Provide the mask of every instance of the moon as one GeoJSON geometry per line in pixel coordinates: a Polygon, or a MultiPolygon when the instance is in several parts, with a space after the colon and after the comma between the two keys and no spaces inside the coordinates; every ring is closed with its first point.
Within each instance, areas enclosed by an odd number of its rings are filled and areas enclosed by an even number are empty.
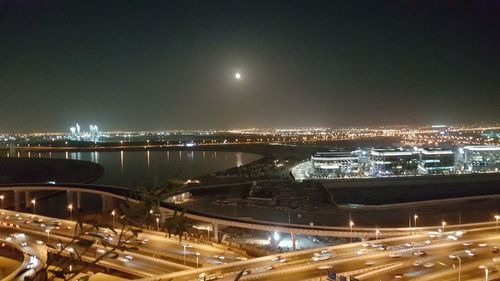
{"type": "Polygon", "coordinates": [[[238,80],[242,79],[241,78],[241,74],[239,73],[235,73],[234,77],[238,80]]]}

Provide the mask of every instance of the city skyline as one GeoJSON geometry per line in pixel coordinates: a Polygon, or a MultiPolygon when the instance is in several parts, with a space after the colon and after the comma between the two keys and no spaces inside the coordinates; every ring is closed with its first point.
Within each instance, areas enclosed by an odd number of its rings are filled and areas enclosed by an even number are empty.
{"type": "Polygon", "coordinates": [[[0,5],[0,34],[3,38],[0,51],[3,70],[0,76],[0,130],[12,132],[37,131],[63,131],[74,119],[86,124],[99,120],[109,128],[121,130],[147,130],[167,128],[334,127],[359,127],[402,124],[481,123],[500,122],[498,111],[500,30],[500,4],[495,1],[411,1],[364,3],[318,1],[309,3],[299,1],[239,2],[206,3],[199,1],[152,2],[110,1],[104,3],[97,1],[74,2],[2,1],[0,5]]]}

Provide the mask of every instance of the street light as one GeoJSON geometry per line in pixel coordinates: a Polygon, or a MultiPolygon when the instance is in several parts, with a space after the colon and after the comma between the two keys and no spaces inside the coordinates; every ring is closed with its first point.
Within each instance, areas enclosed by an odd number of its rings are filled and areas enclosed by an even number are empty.
{"type": "Polygon", "coordinates": [[[414,216],[414,227],[417,228],[417,222],[418,216],[416,213],[414,216]]]}
{"type": "Polygon", "coordinates": [[[199,259],[200,253],[199,252],[195,252],[196,260],[196,268],[200,267],[199,266],[199,259]]]}
{"type": "Polygon", "coordinates": [[[445,227],[447,223],[444,221],[443,220],[441,224],[442,226],[442,231],[444,234],[445,230],[445,227]]]}
{"type": "MultiPolygon", "coordinates": [[[[496,221],[496,230],[498,233],[498,231],[500,216],[499,214],[495,215],[494,217],[496,221]]],[[[3,203],[3,198],[2,199],[2,205],[3,203]]],[[[1,196],[3,197],[3,195],[1,196]]]]}
{"type": "Polygon", "coordinates": [[[116,213],[114,209],[111,213],[112,217],[112,226],[114,229],[115,221],[115,217],[116,213]]]}
{"type": "Polygon", "coordinates": [[[31,202],[33,206],[33,214],[36,214],[36,200],[34,199],[32,199],[31,202]]]}
{"type": "Polygon", "coordinates": [[[458,272],[458,281],[461,281],[461,262],[462,262],[460,257],[455,255],[449,255],[449,258],[454,259],[458,259],[459,263],[458,272]]]}
{"type": "Polygon", "coordinates": [[[48,227],[45,231],[47,234],[47,243],[49,243],[50,235],[50,231],[51,231],[48,227]]]}
{"type": "Polygon", "coordinates": [[[2,210],[4,207],[4,195],[0,195],[0,198],[2,202],[2,210]]]}
{"type": "Polygon", "coordinates": [[[73,213],[72,215],[73,205],[71,204],[68,205],[68,210],[70,214],[70,220],[73,220],[73,213]]]}
{"type": "Polygon", "coordinates": [[[376,236],[376,240],[378,240],[378,237],[380,233],[380,230],[377,228],[375,232],[376,236]]]}
{"type": "Polygon", "coordinates": [[[159,231],[159,224],[160,220],[158,217],[154,220],[156,220],[157,231],[159,231]]]}
{"type": "Polygon", "coordinates": [[[351,233],[350,238],[350,243],[354,242],[353,241],[353,239],[352,235],[354,223],[351,219],[349,223],[350,231],[350,235],[351,233]]]}
{"type": "Polygon", "coordinates": [[[185,266],[186,262],[186,248],[190,247],[188,248],[193,247],[189,244],[182,244],[183,248],[183,262],[185,266]]]}

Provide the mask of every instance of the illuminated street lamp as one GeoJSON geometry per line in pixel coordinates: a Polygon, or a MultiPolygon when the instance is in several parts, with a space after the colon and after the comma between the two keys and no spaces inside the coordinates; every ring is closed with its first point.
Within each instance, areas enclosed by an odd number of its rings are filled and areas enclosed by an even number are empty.
{"type": "Polygon", "coordinates": [[[377,228],[375,232],[376,236],[376,240],[378,240],[378,237],[380,233],[380,230],[377,228]]]}
{"type": "Polygon", "coordinates": [[[414,216],[414,227],[417,228],[417,222],[418,216],[416,213],[414,216]]]}
{"type": "Polygon", "coordinates": [[[196,259],[196,268],[200,267],[199,266],[199,259],[200,253],[198,252],[195,253],[196,259]]]}
{"type": "Polygon", "coordinates": [[[111,213],[112,217],[112,226],[114,229],[115,221],[115,217],[116,213],[114,209],[111,213]]]}
{"type": "Polygon", "coordinates": [[[160,220],[158,217],[154,220],[156,220],[157,231],[159,231],[159,224],[160,220]]]}
{"type": "MultiPolygon", "coordinates": [[[[498,229],[499,225],[500,215],[496,214],[498,215],[495,215],[494,217],[496,221],[496,229],[498,233],[498,229]]],[[[2,203],[3,205],[3,202],[2,203]]]]}
{"type": "Polygon", "coordinates": [[[481,265],[477,268],[482,269],[484,269],[485,277],[485,281],[488,281],[489,270],[488,270],[487,266],[483,265],[481,265]]]}
{"type": "Polygon", "coordinates": [[[50,233],[51,229],[47,228],[48,229],[45,229],[46,234],[47,232],[47,243],[49,243],[50,235],[50,233]]]}
{"type": "Polygon", "coordinates": [[[454,259],[458,259],[459,263],[458,272],[458,281],[461,281],[461,263],[462,261],[460,257],[456,255],[449,255],[449,258],[454,259]]]}
{"type": "Polygon", "coordinates": [[[441,224],[442,226],[442,231],[444,234],[445,230],[445,227],[447,223],[444,221],[443,220],[441,224]]]}
{"type": "Polygon", "coordinates": [[[351,219],[349,223],[350,231],[350,235],[351,233],[350,238],[350,243],[354,242],[353,241],[353,235],[352,237],[354,223],[351,219]]]}
{"type": "Polygon", "coordinates": [[[185,266],[186,262],[186,248],[190,248],[193,246],[189,244],[182,244],[183,248],[183,263],[185,266]]]}
{"type": "Polygon", "coordinates": [[[0,195],[0,198],[2,202],[2,210],[4,207],[4,195],[2,195],[4,194],[0,195]]]}
{"type": "Polygon", "coordinates": [[[33,206],[33,214],[36,214],[36,200],[34,199],[32,199],[31,202],[33,206]]]}
{"type": "Polygon", "coordinates": [[[73,205],[71,204],[68,205],[68,210],[70,214],[70,220],[73,220],[73,205]]]}
{"type": "Polygon", "coordinates": [[[279,242],[280,236],[278,232],[274,232],[273,238],[275,242],[275,243],[276,251],[279,245],[279,242]]]}

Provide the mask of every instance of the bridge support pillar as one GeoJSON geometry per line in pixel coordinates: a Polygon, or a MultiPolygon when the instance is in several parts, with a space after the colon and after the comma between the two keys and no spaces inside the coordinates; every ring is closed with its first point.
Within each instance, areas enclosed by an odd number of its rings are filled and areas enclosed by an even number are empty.
{"type": "Polygon", "coordinates": [[[29,191],[25,191],[25,205],[26,209],[30,208],[31,204],[31,192],[29,191]]]}
{"type": "Polygon", "coordinates": [[[213,224],[213,228],[214,240],[217,242],[219,242],[219,238],[218,231],[219,229],[218,224],[214,223],[213,224]]]}
{"type": "Polygon", "coordinates": [[[291,242],[293,251],[297,250],[296,249],[296,235],[294,233],[290,233],[291,235],[291,242]]]}
{"type": "Polygon", "coordinates": [[[104,215],[107,215],[112,212],[115,207],[114,204],[114,198],[109,196],[101,195],[102,201],[102,211],[104,215]]]}
{"type": "Polygon", "coordinates": [[[76,206],[79,211],[81,208],[81,192],[76,192],[76,202],[77,206],[76,206]]]}
{"type": "Polygon", "coordinates": [[[14,193],[14,205],[15,211],[20,211],[20,191],[15,190],[14,193]]]}

